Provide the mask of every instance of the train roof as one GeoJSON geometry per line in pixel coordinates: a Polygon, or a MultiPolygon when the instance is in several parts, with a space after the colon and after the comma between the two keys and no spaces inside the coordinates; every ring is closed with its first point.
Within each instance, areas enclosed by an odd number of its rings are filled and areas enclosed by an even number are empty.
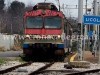
{"type": "Polygon", "coordinates": [[[30,11],[26,12],[24,16],[26,17],[29,16],[27,17],[31,16],[35,16],[33,17],[40,16],[46,16],[44,17],[49,16],[58,16],[64,18],[64,16],[62,12],[61,11],[57,11],[47,10],[44,11],[40,9],[35,11],[33,10],[34,11],[30,11]]]}
{"type": "Polygon", "coordinates": [[[40,3],[36,4],[33,8],[33,10],[27,11],[26,12],[24,15],[25,16],[57,16],[64,17],[63,12],[62,11],[58,11],[57,7],[52,3],[40,3]]]}
{"type": "Polygon", "coordinates": [[[40,3],[36,4],[33,8],[33,10],[43,9],[44,10],[48,9],[51,10],[58,11],[57,7],[52,3],[40,3]]]}

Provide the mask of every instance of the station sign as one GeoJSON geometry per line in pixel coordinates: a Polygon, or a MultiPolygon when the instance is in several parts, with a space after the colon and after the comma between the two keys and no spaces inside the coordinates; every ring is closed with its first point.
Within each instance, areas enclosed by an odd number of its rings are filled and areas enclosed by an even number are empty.
{"type": "Polygon", "coordinates": [[[83,16],[83,22],[84,24],[95,25],[100,25],[100,16],[89,16],[85,15],[87,16],[83,16]]]}

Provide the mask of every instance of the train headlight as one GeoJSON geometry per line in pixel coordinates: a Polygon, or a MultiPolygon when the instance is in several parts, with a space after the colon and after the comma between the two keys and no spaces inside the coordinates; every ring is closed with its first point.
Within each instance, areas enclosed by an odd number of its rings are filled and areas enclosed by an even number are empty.
{"type": "Polygon", "coordinates": [[[25,39],[30,39],[30,35],[25,35],[25,39]]]}
{"type": "Polygon", "coordinates": [[[30,36],[28,35],[24,36],[27,38],[30,38],[30,36]]]}
{"type": "Polygon", "coordinates": [[[60,34],[59,36],[58,34],[58,38],[61,38],[60,34]]]}

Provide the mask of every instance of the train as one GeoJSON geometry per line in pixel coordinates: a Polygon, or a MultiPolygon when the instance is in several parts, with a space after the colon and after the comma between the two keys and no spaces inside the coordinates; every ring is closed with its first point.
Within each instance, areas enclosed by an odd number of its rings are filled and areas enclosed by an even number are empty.
{"type": "Polygon", "coordinates": [[[23,50],[23,54],[26,56],[30,56],[37,55],[41,56],[43,55],[47,55],[52,56],[50,55],[59,56],[63,56],[65,54],[64,43],[65,36],[70,34],[71,32],[70,28],[72,28],[68,24],[66,20],[66,18],[62,11],[58,10],[58,8],[52,3],[37,3],[34,7],[33,5],[33,9],[25,12],[24,17],[24,35],[23,50]]]}

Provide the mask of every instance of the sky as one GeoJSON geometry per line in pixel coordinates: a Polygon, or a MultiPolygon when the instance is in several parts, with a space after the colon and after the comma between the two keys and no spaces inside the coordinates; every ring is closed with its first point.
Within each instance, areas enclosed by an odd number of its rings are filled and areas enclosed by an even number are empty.
{"type": "MultiPolygon", "coordinates": [[[[66,9],[62,10],[64,13],[64,15],[65,13],[67,17],[78,17],[78,9],[67,9],[70,8],[76,8],[76,5],[78,5],[78,0],[59,0],[60,2],[60,6],[62,7],[64,3],[64,7],[66,7],[66,5],[68,5],[66,9]]],[[[44,2],[44,0],[16,0],[17,1],[23,2],[27,5],[32,5],[36,4],[40,2],[44,2]]],[[[90,7],[91,9],[92,5],[93,0],[88,0],[88,2],[87,3],[89,9],[90,7]]],[[[10,4],[11,2],[15,0],[13,0],[5,0],[5,4],[11,5],[10,4]]],[[[57,5],[57,1],[56,3],[57,0],[48,0],[45,2],[51,2],[57,5]]],[[[83,4],[85,8],[85,1],[87,0],[83,0],[84,3],[83,4]]],[[[82,11],[84,11],[83,14],[85,14],[85,9],[82,11]]],[[[100,0],[98,0],[98,1],[99,1],[100,0]]]]}

